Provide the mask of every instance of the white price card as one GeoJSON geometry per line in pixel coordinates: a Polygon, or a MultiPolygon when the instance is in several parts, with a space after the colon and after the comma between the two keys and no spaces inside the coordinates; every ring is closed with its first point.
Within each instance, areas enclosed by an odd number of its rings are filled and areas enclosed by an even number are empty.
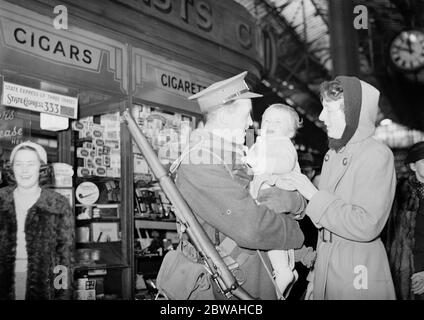
{"type": "Polygon", "coordinates": [[[14,107],[28,110],[43,113],[53,114],[54,115],[63,117],[77,119],[78,98],[63,95],[40,90],[15,84],[9,82],[3,81],[1,103],[6,106],[14,107]]]}

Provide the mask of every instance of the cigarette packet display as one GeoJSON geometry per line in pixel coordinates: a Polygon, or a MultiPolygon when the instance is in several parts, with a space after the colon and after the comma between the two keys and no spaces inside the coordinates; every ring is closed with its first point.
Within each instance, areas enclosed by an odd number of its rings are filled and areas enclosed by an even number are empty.
{"type": "Polygon", "coordinates": [[[84,159],[83,167],[90,169],[94,168],[95,167],[95,163],[94,163],[92,158],[86,158],[88,159],[84,159]]]}
{"type": "Polygon", "coordinates": [[[103,165],[106,167],[110,167],[111,162],[110,157],[111,156],[104,155],[103,158],[103,165]]]}
{"type": "Polygon", "coordinates": [[[93,116],[88,116],[82,119],[80,119],[80,123],[81,122],[91,123],[89,124],[93,123],[93,116]]]}
{"type": "Polygon", "coordinates": [[[105,145],[103,148],[102,153],[104,155],[110,155],[111,151],[111,148],[110,147],[105,145]]]}
{"type": "Polygon", "coordinates": [[[82,138],[92,138],[92,131],[88,130],[83,130],[79,132],[82,133],[83,137],[82,135],[82,138]]]}
{"type": "Polygon", "coordinates": [[[90,157],[90,151],[91,151],[90,149],[78,147],[76,150],[76,154],[77,158],[86,158],[90,157]]]}
{"type": "Polygon", "coordinates": [[[94,139],[94,145],[96,148],[99,147],[103,147],[105,145],[105,141],[101,139],[94,139]]]}
{"type": "Polygon", "coordinates": [[[97,129],[93,129],[92,133],[93,137],[93,138],[98,139],[102,139],[103,137],[103,131],[97,129]]]}
{"type": "Polygon", "coordinates": [[[83,148],[91,150],[92,148],[93,150],[93,144],[90,142],[84,142],[82,145],[83,148]]]}
{"type": "Polygon", "coordinates": [[[95,122],[91,123],[91,130],[94,130],[92,131],[97,130],[103,132],[104,130],[104,126],[98,123],[93,123],[95,122]]]}
{"type": "Polygon", "coordinates": [[[107,168],[103,166],[100,166],[96,167],[93,171],[94,175],[98,176],[102,176],[105,177],[107,173],[106,169],[107,168]]]}
{"type": "Polygon", "coordinates": [[[95,157],[94,159],[94,163],[96,167],[103,166],[103,158],[101,157],[95,157]]]}
{"type": "Polygon", "coordinates": [[[84,167],[78,167],[77,170],[77,176],[80,177],[84,177],[91,176],[92,174],[91,169],[84,167]]]}
{"type": "Polygon", "coordinates": [[[119,150],[120,148],[120,144],[119,140],[105,140],[104,143],[105,141],[104,145],[110,147],[112,151],[113,150],[119,150]]]}
{"type": "Polygon", "coordinates": [[[71,126],[73,131],[79,131],[83,130],[87,128],[85,124],[85,123],[77,121],[73,121],[71,126]]]}
{"type": "Polygon", "coordinates": [[[97,147],[96,149],[96,153],[97,157],[102,157],[103,155],[103,148],[105,147],[97,147]]]}

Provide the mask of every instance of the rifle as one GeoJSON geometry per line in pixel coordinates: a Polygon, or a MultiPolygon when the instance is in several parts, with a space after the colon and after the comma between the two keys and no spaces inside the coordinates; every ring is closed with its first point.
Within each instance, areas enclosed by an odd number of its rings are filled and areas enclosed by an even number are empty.
{"type": "Polygon", "coordinates": [[[233,295],[241,300],[254,300],[239,284],[219,254],[204,230],[189,207],[167,172],[158,159],[156,154],[127,109],[123,113],[121,119],[126,122],[129,131],[143,155],[150,168],[159,182],[162,189],[175,208],[176,214],[181,223],[185,228],[187,233],[198,251],[203,255],[206,266],[210,272],[213,279],[228,299],[233,295]]]}

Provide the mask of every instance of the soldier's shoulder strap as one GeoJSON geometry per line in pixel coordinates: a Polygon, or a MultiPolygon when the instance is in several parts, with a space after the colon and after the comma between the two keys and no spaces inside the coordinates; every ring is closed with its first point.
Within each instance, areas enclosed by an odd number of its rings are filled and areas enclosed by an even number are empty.
{"type": "Polygon", "coordinates": [[[234,178],[232,171],[230,169],[221,157],[217,154],[209,149],[204,147],[203,144],[205,141],[204,137],[201,140],[192,147],[187,147],[182,153],[172,164],[169,170],[169,171],[171,175],[175,174],[175,173],[185,158],[190,155],[191,152],[196,151],[200,151],[198,150],[204,151],[212,155],[219,160],[223,164],[225,168],[232,178],[234,178]]]}

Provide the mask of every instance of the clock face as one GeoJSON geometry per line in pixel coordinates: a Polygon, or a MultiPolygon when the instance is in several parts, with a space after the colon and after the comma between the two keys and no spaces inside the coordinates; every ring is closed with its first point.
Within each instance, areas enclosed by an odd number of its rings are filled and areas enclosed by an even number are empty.
{"type": "Polygon", "coordinates": [[[91,205],[95,203],[98,200],[99,196],[99,190],[97,186],[94,183],[90,182],[81,182],[76,189],[76,197],[78,201],[82,204],[87,205],[91,205]]]}
{"type": "Polygon", "coordinates": [[[415,71],[423,67],[424,67],[424,32],[417,30],[407,30],[409,31],[404,31],[394,38],[390,46],[390,57],[394,65],[398,68],[404,71],[415,71]]]}

